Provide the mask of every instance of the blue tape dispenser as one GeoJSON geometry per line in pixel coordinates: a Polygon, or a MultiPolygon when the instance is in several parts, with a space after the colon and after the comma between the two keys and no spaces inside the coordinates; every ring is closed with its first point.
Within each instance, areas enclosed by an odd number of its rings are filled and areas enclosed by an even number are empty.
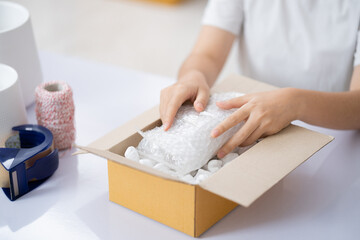
{"type": "Polygon", "coordinates": [[[57,170],[59,162],[58,150],[54,148],[52,132],[45,127],[38,125],[27,124],[14,127],[11,129],[18,132],[18,136],[8,139],[5,145],[6,148],[0,148],[0,187],[2,187],[4,192],[12,202],[38,186],[51,176],[57,170]],[[12,147],[17,140],[17,148],[12,147]]]}

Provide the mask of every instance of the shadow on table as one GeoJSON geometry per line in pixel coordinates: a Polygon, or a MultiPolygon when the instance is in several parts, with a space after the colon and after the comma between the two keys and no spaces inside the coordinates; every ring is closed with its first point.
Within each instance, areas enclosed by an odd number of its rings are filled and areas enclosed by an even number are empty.
{"type": "Polygon", "coordinates": [[[0,211],[1,215],[0,220],[0,226],[7,226],[14,232],[31,223],[43,215],[59,200],[61,192],[59,189],[64,189],[72,187],[78,175],[77,168],[78,161],[77,160],[77,156],[70,156],[75,150],[73,149],[69,151],[63,151],[59,153],[60,156],[59,167],[55,173],[50,178],[37,188],[21,197],[12,203],[5,195],[1,196],[0,205],[0,211]]]}
{"type": "Polygon", "coordinates": [[[103,194],[86,204],[76,212],[79,217],[99,239],[133,239],[131,240],[140,239],[140,240],[147,239],[174,239],[178,240],[185,239],[193,239],[193,238],[185,234],[158,222],[110,201],[108,195],[108,190],[103,194]]]}
{"type": "Polygon", "coordinates": [[[360,159],[356,159],[360,154],[360,132],[356,131],[339,134],[339,136],[331,143],[331,148],[326,148],[322,151],[318,152],[315,157],[311,159],[271,189],[253,204],[247,208],[239,207],[223,219],[201,236],[205,238],[232,232],[240,232],[252,228],[260,228],[265,225],[269,225],[275,222],[287,222],[297,218],[305,217],[307,218],[314,214],[327,211],[326,209],[332,208],[336,202],[348,189],[352,184],[360,179],[360,159]],[[314,170],[317,163],[313,161],[320,161],[318,168],[314,170]],[[349,156],[348,158],[344,158],[344,156],[349,156]],[[352,153],[351,157],[348,153],[352,153]]]}

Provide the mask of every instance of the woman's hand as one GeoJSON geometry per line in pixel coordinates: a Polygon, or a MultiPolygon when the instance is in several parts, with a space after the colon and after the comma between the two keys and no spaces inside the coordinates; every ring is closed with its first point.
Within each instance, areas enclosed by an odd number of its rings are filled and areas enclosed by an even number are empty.
{"type": "Polygon", "coordinates": [[[248,94],[241,97],[231,99],[227,101],[219,102],[218,101],[217,106],[222,109],[240,108],[232,114],[215,128],[211,131],[211,136],[215,138],[242,121],[246,122],[240,129],[227,143],[222,146],[217,155],[220,158],[222,158],[236,147],[240,145],[245,146],[252,144],[259,138],[274,134],[278,132],[290,124],[294,120],[298,119],[298,101],[295,93],[297,89],[287,88],[267,92],[248,94]]]}
{"type": "Polygon", "coordinates": [[[175,116],[178,110],[183,103],[188,100],[192,101],[194,105],[195,110],[199,112],[203,111],[207,104],[209,98],[210,92],[205,76],[201,72],[193,70],[184,75],[180,78],[178,82],[166,88],[161,91],[160,102],[160,114],[163,125],[165,131],[169,129],[173,122],[175,116]]]}

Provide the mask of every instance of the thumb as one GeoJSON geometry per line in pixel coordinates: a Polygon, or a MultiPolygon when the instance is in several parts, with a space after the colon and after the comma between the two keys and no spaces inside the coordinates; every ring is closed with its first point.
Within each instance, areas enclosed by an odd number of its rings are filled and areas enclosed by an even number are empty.
{"type": "Polygon", "coordinates": [[[201,112],[204,111],[208,102],[210,93],[209,94],[209,90],[205,88],[199,88],[196,98],[194,102],[194,107],[197,112],[201,112]]]}

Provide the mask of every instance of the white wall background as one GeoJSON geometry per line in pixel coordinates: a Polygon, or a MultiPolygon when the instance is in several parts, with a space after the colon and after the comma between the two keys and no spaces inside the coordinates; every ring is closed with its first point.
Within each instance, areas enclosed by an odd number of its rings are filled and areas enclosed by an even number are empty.
{"type": "MultiPolygon", "coordinates": [[[[76,56],[102,62],[166,76],[175,77],[182,62],[190,51],[196,39],[197,34],[201,26],[201,21],[203,10],[206,4],[206,0],[189,0],[177,5],[167,5],[136,0],[18,0],[14,0],[30,10],[36,41],[40,51],[48,51],[66,55],[76,56]]],[[[223,76],[236,71],[233,52],[221,76],[223,76]]]]}

